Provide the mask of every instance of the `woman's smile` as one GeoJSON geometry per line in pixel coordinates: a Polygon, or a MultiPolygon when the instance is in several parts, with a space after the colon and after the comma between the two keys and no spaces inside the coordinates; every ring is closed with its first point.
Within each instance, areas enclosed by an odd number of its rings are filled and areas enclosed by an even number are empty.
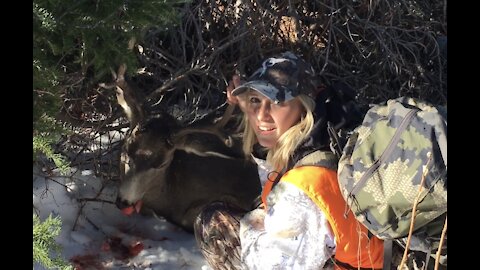
{"type": "Polygon", "coordinates": [[[246,110],[245,112],[249,120],[249,122],[256,135],[259,144],[270,149],[275,146],[278,140],[287,130],[301,119],[304,109],[301,103],[298,99],[293,99],[289,101],[276,104],[265,96],[254,90],[250,89],[246,94],[246,110]]]}
{"type": "Polygon", "coordinates": [[[276,130],[276,128],[275,127],[259,126],[258,125],[258,129],[260,133],[265,134],[270,134],[276,130]]]}

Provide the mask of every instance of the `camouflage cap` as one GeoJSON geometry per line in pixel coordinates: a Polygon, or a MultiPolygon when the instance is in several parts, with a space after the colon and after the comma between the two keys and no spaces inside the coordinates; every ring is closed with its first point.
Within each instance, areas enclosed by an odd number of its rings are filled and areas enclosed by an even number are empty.
{"type": "Polygon", "coordinates": [[[316,87],[315,73],[311,65],[291,52],[287,51],[279,55],[267,59],[263,61],[262,66],[258,69],[249,77],[247,81],[232,91],[232,95],[236,96],[244,92],[248,89],[256,90],[276,103],[284,102],[292,99],[300,94],[304,94],[313,98],[316,87]]]}

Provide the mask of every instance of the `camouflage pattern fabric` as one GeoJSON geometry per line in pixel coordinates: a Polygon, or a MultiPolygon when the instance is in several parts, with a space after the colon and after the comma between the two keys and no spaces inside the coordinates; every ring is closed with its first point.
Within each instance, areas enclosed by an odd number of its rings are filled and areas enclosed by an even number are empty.
{"type": "MultiPolygon", "coordinates": [[[[340,187],[349,209],[353,211],[358,220],[362,222],[372,233],[382,239],[393,239],[408,236],[412,214],[412,208],[417,197],[419,198],[417,206],[414,227],[415,231],[429,223],[447,212],[447,128],[446,111],[415,99],[402,97],[374,107],[368,111],[361,126],[356,128],[346,144],[338,164],[339,168],[338,173],[340,187]]],[[[441,221],[436,228],[431,229],[437,233],[441,233],[442,225],[441,221]]]]}
{"type": "Polygon", "coordinates": [[[217,201],[207,205],[197,217],[194,223],[194,232],[197,244],[210,267],[214,270],[229,270],[242,269],[240,257],[241,249],[239,235],[240,220],[246,212],[239,208],[224,202],[217,201]]]}
{"type": "Polygon", "coordinates": [[[259,68],[249,77],[245,83],[239,86],[232,91],[232,95],[236,96],[244,92],[248,89],[252,89],[257,91],[276,103],[286,102],[301,94],[304,94],[313,98],[318,84],[315,72],[311,65],[290,51],[288,51],[276,56],[265,59],[259,68]]]}

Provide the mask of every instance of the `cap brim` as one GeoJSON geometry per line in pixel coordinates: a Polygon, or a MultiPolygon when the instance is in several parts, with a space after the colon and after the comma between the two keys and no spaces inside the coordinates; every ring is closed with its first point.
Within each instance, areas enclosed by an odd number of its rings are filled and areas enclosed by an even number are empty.
{"type": "Polygon", "coordinates": [[[249,81],[236,88],[232,91],[232,95],[236,96],[240,94],[245,92],[247,89],[251,89],[255,90],[271,100],[275,102],[283,102],[288,101],[294,98],[289,91],[280,90],[274,86],[270,83],[263,81],[249,81]]]}

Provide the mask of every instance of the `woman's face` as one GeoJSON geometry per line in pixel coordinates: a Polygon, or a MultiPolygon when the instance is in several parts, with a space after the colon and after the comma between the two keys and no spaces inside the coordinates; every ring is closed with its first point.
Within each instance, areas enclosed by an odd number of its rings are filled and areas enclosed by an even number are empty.
{"type": "Polygon", "coordinates": [[[246,104],[245,112],[248,118],[251,127],[255,133],[259,144],[266,148],[271,149],[277,142],[281,135],[282,135],[291,127],[300,121],[301,117],[305,110],[300,100],[296,98],[286,102],[276,104],[272,101],[255,90],[248,90],[242,98],[245,98],[246,104]]]}

